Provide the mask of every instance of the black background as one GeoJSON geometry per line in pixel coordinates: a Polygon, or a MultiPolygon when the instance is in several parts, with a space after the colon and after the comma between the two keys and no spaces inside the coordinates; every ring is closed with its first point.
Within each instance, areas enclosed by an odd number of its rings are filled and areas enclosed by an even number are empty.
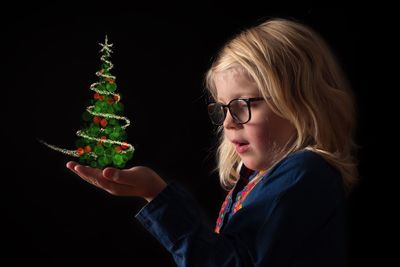
{"type": "Polygon", "coordinates": [[[375,51],[382,37],[375,33],[380,29],[375,22],[383,15],[376,9],[321,9],[306,7],[272,9],[267,4],[244,8],[223,8],[210,4],[189,7],[179,6],[155,6],[151,8],[123,5],[96,6],[89,8],[67,5],[37,4],[9,9],[11,16],[3,21],[3,65],[7,70],[3,81],[6,110],[2,117],[6,141],[3,195],[6,255],[14,267],[25,262],[49,266],[174,266],[171,256],[135,221],[134,216],[145,203],[143,199],[114,197],[84,182],[65,167],[69,157],[51,150],[38,143],[36,137],[66,148],[73,148],[75,133],[82,123],[81,115],[93,93],[89,87],[96,79],[95,73],[100,67],[99,42],[103,42],[106,33],[114,46],[111,60],[115,67],[112,72],[117,78],[118,92],[121,93],[126,115],[133,122],[127,130],[130,142],[136,147],[135,156],[128,166],[143,165],[151,167],[167,180],[177,180],[193,193],[204,210],[204,218],[213,226],[225,193],[219,186],[218,177],[212,170],[215,164],[214,151],[216,143],[206,112],[206,99],[203,86],[203,77],[213,57],[228,38],[246,27],[275,16],[295,19],[314,28],[328,41],[346,72],[357,96],[358,114],[357,143],[362,147],[359,152],[361,182],[350,197],[348,206],[349,266],[361,266],[367,263],[383,264],[388,250],[380,241],[389,237],[382,232],[385,215],[383,186],[391,178],[379,170],[378,125],[383,125],[384,118],[375,111],[385,108],[379,103],[374,80],[380,67],[375,63],[382,57],[375,51]]]}

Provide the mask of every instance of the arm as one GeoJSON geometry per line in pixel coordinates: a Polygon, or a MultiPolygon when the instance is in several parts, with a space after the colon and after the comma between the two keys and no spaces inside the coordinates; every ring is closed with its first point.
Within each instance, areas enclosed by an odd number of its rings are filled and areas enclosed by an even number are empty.
{"type": "Polygon", "coordinates": [[[136,167],[125,170],[120,170],[106,167],[103,171],[68,161],[67,167],[87,182],[116,196],[137,196],[145,198],[149,203],[135,216],[171,253],[179,266],[234,266],[230,264],[238,264],[235,266],[244,266],[240,254],[244,249],[238,248],[239,244],[234,244],[230,239],[222,239],[202,223],[200,209],[193,198],[174,181],[168,185],[151,169],[144,167],[136,167]],[[219,246],[219,250],[210,250],[210,246],[214,248],[219,246]],[[228,254],[230,259],[225,258],[228,254]]]}
{"type": "Polygon", "coordinates": [[[173,256],[178,266],[216,266],[282,266],[286,263],[290,262],[309,237],[326,223],[336,209],[339,189],[335,179],[321,180],[321,175],[310,172],[304,172],[301,163],[294,167],[280,168],[258,184],[252,193],[253,198],[250,203],[235,214],[226,226],[222,234],[216,234],[202,220],[202,214],[195,200],[181,186],[173,182],[167,186],[158,175],[146,167],[136,167],[129,170],[97,170],[87,167],[74,165],[73,170],[84,179],[115,195],[142,196],[151,201],[135,216],[143,225],[173,256]],[[116,179],[108,178],[113,171],[120,172],[116,179]]]}
{"type": "Polygon", "coordinates": [[[245,249],[240,242],[236,242],[235,237],[226,238],[213,232],[209,226],[201,220],[203,215],[195,199],[181,186],[175,182],[171,182],[153,201],[149,203],[138,212],[135,217],[173,256],[178,266],[188,266],[192,267],[203,266],[211,267],[236,266],[248,266],[244,263],[249,261],[243,258],[246,254],[240,255],[245,249]]]}
{"type": "MultiPolygon", "coordinates": [[[[307,247],[311,240],[331,219],[339,205],[341,193],[341,186],[339,181],[333,177],[324,178],[325,173],[316,173],[312,171],[303,171],[303,166],[298,168],[287,171],[285,177],[278,175],[271,175],[267,181],[260,182],[257,186],[256,196],[251,203],[237,212],[228,223],[221,234],[214,233],[202,220],[202,214],[195,200],[181,187],[177,183],[172,183],[135,216],[153,236],[172,254],[178,266],[207,266],[211,267],[232,266],[238,267],[245,266],[285,266],[292,263],[302,257],[302,249],[310,251],[307,247]]],[[[339,266],[342,259],[340,253],[335,252],[334,243],[340,243],[340,237],[338,242],[328,242],[332,248],[318,250],[319,244],[315,245],[314,254],[305,256],[301,261],[305,262],[304,266],[313,266],[309,263],[321,262],[314,266],[339,266]],[[333,254],[323,254],[331,249],[333,254]],[[322,260],[316,260],[320,256],[322,260]]]]}

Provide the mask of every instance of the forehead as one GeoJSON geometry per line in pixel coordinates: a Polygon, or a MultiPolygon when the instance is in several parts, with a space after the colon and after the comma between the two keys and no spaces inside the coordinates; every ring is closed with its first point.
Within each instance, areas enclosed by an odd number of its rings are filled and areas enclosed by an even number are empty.
{"type": "Polygon", "coordinates": [[[250,97],[259,95],[259,91],[256,84],[245,71],[239,68],[233,68],[216,73],[215,72],[214,80],[216,91],[217,99],[226,102],[234,98],[243,97],[250,97]]]}

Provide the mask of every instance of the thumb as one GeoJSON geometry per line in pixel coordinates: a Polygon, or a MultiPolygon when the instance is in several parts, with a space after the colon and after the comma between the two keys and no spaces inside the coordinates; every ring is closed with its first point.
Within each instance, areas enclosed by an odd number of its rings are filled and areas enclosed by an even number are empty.
{"type": "Polygon", "coordinates": [[[104,169],[103,172],[102,171],[104,177],[108,179],[113,180],[118,179],[119,175],[120,177],[119,171],[118,169],[110,167],[108,167],[104,169]]]}
{"type": "Polygon", "coordinates": [[[129,181],[130,182],[132,182],[132,177],[128,177],[130,176],[128,170],[121,170],[116,168],[110,167],[108,167],[104,169],[102,174],[103,174],[104,177],[116,183],[130,185],[129,181]]]}

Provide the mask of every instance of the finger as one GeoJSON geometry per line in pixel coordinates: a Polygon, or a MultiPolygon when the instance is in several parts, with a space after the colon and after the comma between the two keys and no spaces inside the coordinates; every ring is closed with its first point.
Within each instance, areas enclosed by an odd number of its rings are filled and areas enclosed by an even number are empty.
{"type": "Polygon", "coordinates": [[[79,176],[86,181],[94,185],[99,187],[99,177],[98,173],[100,172],[101,175],[101,171],[99,170],[84,166],[72,161],[71,161],[67,163],[67,168],[68,168],[79,176]]]}
{"type": "Polygon", "coordinates": [[[82,178],[88,182],[98,187],[101,187],[100,182],[101,184],[102,180],[105,180],[103,176],[102,178],[102,172],[101,170],[78,164],[74,166],[74,168],[75,172],[82,178]]]}
{"type": "Polygon", "coordinates": [[[74,167],[79,163],[73,161],[69,161],[68,163],[67,161],[66,167],[73,171],[74,171],[74,167]]]}
{"type": "Polygon", "coordinates": [[[135,186],[135,177],[136,171],[135,173],[134,168],[130,169],[120,170],[115,168],[109,167],[105,169],[104,169],[102,175],[106,178],[116,183],[132,186],[135,186]]]}
{"type": "Polygon", "coordinates": [[[95,169],[88,167],[80,165],[75,162],[71,161],[67,163],[67,167],[87,182],[106,191],[111,194],[118,196],[137,196],[136,189],[132,187],[127,185],[119,184],[106,178],[102,175],[101,170],[95,169]]]}
{"type": "Polygon", "coordinates": [[[66,167],[79,176],[81,175],[75,170],[75,168],[78,164],[79,166],[79,164],[73,161],[71,161],[67,163],[66,166],[66,167]]]}
{"type": "Polygon", "coordinates": [[[101,170],[78,164],[74,166],[74,170],[82,176],[83,176],[88,179],[100,179],[102,176],[102,172],[101,170]]]}

